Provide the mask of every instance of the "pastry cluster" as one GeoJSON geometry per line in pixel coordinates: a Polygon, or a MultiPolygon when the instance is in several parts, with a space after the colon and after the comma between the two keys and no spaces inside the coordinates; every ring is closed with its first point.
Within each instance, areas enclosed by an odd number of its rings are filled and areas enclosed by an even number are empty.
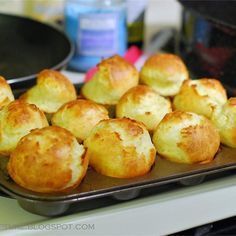
{"type": "Polygon", "coordinates": [[[90,81],[84,84],[78,95],[74,86],[69,79],[59,72],[51,70],[44,70],[38,74],[36,84],[15,100],[10,87],[4,78],[0,77],[0,154],[9,156],[8,171],[12,179],[21,186],[27,189],[38,192],[56,192],[70,190],[78,186],[86,174],[89,165],[97,172],[103,175],[116,178],[131,178],[147,174],[155,163],[156,153],[168,160],[173,162],[189,164],[197,163],[204,164],[212,161],[219,148],[220,142],[231,147],[236,147],[236,98],[227,99],[225,90],[218,80],[210,78],[204,78],[196,80],[190,79],[188,71],[181,58],[172,54],[154,54],[147,59],[140,72],[131,64],[118,55],[105,59],[97,65],[97,70],[90,81]]]}

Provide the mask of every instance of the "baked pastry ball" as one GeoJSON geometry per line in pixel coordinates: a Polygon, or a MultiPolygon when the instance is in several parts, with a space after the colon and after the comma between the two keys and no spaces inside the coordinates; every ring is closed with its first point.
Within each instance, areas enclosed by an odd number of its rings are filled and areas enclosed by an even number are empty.
{"type": "Polygon", "coordinates": [[[106,108],[93,102],[88,100],[79,99],[67,103],[62,106],[53,116],[51,121],[53,125],[56,125],[64,128],[70,131],[80,142],[87,138],[90,132],[95,125],[100,121],[105,119],[109,119],[108,112],[106,108]]]}
{"type": "Polygon", "coordinates": [[[172,54],[154,54],[148,58],[141,70],[140,75],[140,79],[141,83],[145,84],[151,87],[162,96],[173,96],[178,93],[183,82],[189,78],[188,70],[183,62],[180,57],[172,54]]]}
{"type": "Polygon", "coordinates": [[[38,74],[37,81],[36,85],[34,86],[21,96],[20,99],[25,101],[31,104],[34,104],[41,109],[44,113],[53,113],[57,111],[62,105],[69,101],[76,100],[76,92],[74,87],[72,83],[63,75],[60,72],[51,70],[43,70],[38,74]]]}
{"type": "Polygon", "coordinates": [[[227,102],[227,103],[222,106],[217,107],[213,112],[211,119],[214,124],[217,128],[219,132],[221,141],[224,144],[230,147],[236,148],[236,98],[230,98],[227,102]]]}
{"type": "Polygon", "coordinates": [[[153,142],[155,146],[158,153],[165,158],[173,162],[190,164],[197,163],[201,163],[203,164],[212,161],[219,147],[220,143],[220,139],[219,134],[215,127],[208,119],[203,116],[188,112],[175,111],[166,115],[157,127],[154,133],[153,138],[153,142]]]}
{"type": "Polygon", "coordinates": [[[15,148],[19,140],[33,129],[48,126],[48,123],[46,117],[43,112],[38,109],[35,105],[26,103],[20,100],[16,100],[5,106],[0,110],[0,154],[8,156],[15,148]]]}
{"type": "Polygon", "coordinates": [[[194,112],[198,114],[206,116],[208,118],[210,118],[214,109],[218,106],[220,106],[227,102],[227,98],[226,91],[218,80],[212,79],[203,78],[198,80],[191,80],[185,81],[181,88],[180,93],[175,96],[173,103],[174,109],[184,111],[194,112]]]}
{"type": "Polygon", "coordinates": [[[149,131],[153,131],[165,115],[166,114],[172,111],[171,104],[169,100],[161,96],[151,88],[147,86],[143,85],[139,85],[132,88],[125,93],[121,98],[118,103],[116,107],[116,115],[120,118],[125,117],[137,120],[145,124],[145,125],[149,131]]]}
{"type": "Polygon", "coordinates": [[[123,178],[130,178],[146,174],[151,168],[155,160],[156,153],[154,145],[152,144],[150,136],[145,126],[137,121],[126,118],[119,119],[114,119],[104,120],[98,123],[92,130],[88,138],[85,140],[84,145],[88,148],[87,150],[90,161],[90,165],[100,174],[112,177],[123,178]]]}
{"type": "Polygon", "coordinates": [[[12,101],[14,100],[14,96],[10,87],[5,79],[1,76],[0,77],[0,107],[4,106],[8,104],[12,101]]]}
{"type": "Polygon", "coordinates": [[[82,88],[82,93],[84,97],[97,103],[105,105],[115,105],[123,94],[132,87],[137,86],[139,78],[139,74],[135,67],[128,62],[120,56],[117,55],[104,60],[97,65],[97,71],[94,75],[92,79],[86,83],[82,88]]]}
{"type": "Polygon", "coordinates": [[[10,176],[17,184],[27,189],[37,192],[42,192],[46,193],[63,191],[75,188],[79,185],[86,173],[88,165],[88,157],[83,146],[79,144],[74,136],[68,131],[60,127],[52,126],[34,130],[32,132],[21,139],[13,153],[11,155],[7,168],[10,176]]]}

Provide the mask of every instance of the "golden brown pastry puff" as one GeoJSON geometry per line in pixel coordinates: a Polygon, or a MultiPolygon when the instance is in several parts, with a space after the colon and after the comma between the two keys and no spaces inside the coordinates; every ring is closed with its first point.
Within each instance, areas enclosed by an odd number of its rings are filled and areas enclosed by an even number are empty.
{"type": "Polygon", "coordinates": [[[37,192],[42,192],[46,193],[63,191],[75,188],[79,185],[86,173],[88,164],[88,157],[83,146],[79,144],[74,136],[68,131],[60,127],[52,126],[34,130],[31,133],[23,137],[18,144],[15,150],[11,155],[8,165],[8,171],[10,176],[16,183],[25,188],[37,192]]]}
{"type": "Polygon", "coordinates": [[[150,136],[145,126],[137,121],[126,118],[119,119],[114,119],[104,120],[98,123],[92,130],[89,136],[85,141],[84,144],[87,149],[90,160],[90,165],[99,173],[108,176],[120,178],[130,178],[146,174],[151,168],[155,160],[156,152],[151,140],[150,136]]]}
{"type": "Polygon", "coordinates": [[[198,114],[206,116],[208,118],[210,118],[214,109],[218,106],[223,105],[227,100],[226,91],[218,80],[212,79],[203,78],[198,80],[191,80],[185,81],[181,88],[180,93],[175,96],[173,103],[174,109],[184,111],[194,112],[198,114]]]}
{"type": "Polygon", "coordinates": [[[84,97],[97,103],[105,105],[115,105],[123,94],[129,89],[137,85],[138,84],[139,76],[138,72],[133,65],[132,65],[120,56],[117,55],[104,60],[97,65],[98,69],[91,80],[85,84],[82,88],[82,93],[84,97]]]}
{"type": "Polygon", "coordinates": [[[38,109],[35,105],[26,103],[24,101],[16,100],[5,106],[0,110],[0,154],[5,155],[9,155],[15,148],[19,140],[33,129],[48,126],[47,120],[43,112],[38,109]]]}
{"type": "Polygon", "coordinates": [[[11,89],[6,80],[1,76],[0,77],[0,107],[4,106],[8,104],[15,99],[14,98],[14,97],[11,89]]]}
{"type": "Polygon", "coordinates": [[[230,98],[227,102],[227,103],[222,106],[218,106],[213,112],[211,119],[214,124],[217,128],[220,134],[221,142],[226,145],[231,147],[236,148],[236,98],[230,98]]]}
{"type": "Polygon", "coordinates": [[[53,116],[51,121],[53,125],[56,125],[64,128],[70,131],[80,142],[87,138],[91,130],[99,121],[104,119],[108,119],[108,112],[106,108],[91,101],[82,99],[78,99],[67,103],[62,106],[53,116]]]}
{"type": "Polygon", "coordinates": [[[139,85],[132,88],[125,93],[121,98],[118,103],[116,107],[116,115],[120,118],[125,117],[137,120],[144,123],[149,131],[153,131],[165,115],[166,114],[172,111],[171,104],[169,100],[161,96],[151,88],[147,86],[143,85],[139,85]]]}
{"type": "Polygon", "coordinates": [[[30,89],[19,98],[31,104],[34,104],[41,109],[44,113],[53,113],[57,111],[62,105],[69,101],[76,100],[76,92],[74,87],[72,83],[63,75],[60,72],[51,70],[42,70],[38,75],[37,80],[37,84],[30,89]]]}
{"type": "Polygon", "coordinates": [[[141,83],[145,84],[151,87],[162,96],[173,96],[178,93],[183,82],[189,78],[189,75],[186,67],[181,58],[175,55],[171,54],[154,54],[148,58],[141,70],[140,75],[140,79],[141,83]]]}
{"type": "Polygon", "coordinates": [[[203,116],[188,112],[175,111],[167,114],[159,124],[156,129],[153,136],[153,142],[155,146],[158,153],[165,158],[171,161],[181,163],[186,163],[190,164],[195,163],[207,163],[212,161],[219,147],[220,143],[220,139],[219,134],[214,126],[208,119],[203,116]]]}

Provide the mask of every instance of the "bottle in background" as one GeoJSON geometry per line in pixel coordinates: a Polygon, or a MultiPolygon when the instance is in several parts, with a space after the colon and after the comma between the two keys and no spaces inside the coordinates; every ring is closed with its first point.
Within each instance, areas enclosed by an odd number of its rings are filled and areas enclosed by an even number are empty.
{"type": "Polygon", "coordinates": [[[65,31],[75,45],[75,54],[74,56],[69,64],[70,69],[84,72],[95,66],[98,63],[104,58],[109,57],[115,54],[124,55],[127,48],[127,36],[126,13],[126,0],[67,0],[65,6],[65,31]]]}

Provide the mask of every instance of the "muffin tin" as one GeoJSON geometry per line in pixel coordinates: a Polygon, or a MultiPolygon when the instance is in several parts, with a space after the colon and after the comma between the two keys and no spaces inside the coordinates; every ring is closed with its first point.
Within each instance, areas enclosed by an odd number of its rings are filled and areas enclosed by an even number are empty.
{"type": "Polygon", "coordinates": [[[8,175],[6,169],[7,158],[1,156],[0,163],[0,189],[17,200],[21,207],[30,212],[41,215],[48,216],[54,216],[66,213],[72,203],[81,204],[85,201],[106,196],[110,196],[118,200],[127,200],[135,198],[140,195],[140,190],[147,188],[163,185],[175,182],[179,182],[184,185],[191,185],[201,183],[207,175],[222,172],[233,169],[236,169],[236,149],[222,147],[219,152],[211,163],[203,165],[199,164],[194,164],[190,165],[186,164],[179,164],[170,162],[157,155],[155,164],[149,173],[140,177],[128,179],[118,179],[104,176],[97,173],[92,169],[89,169],[82,183],[77,188],[70,192],[50,194],[45,194],[33,192],[20,187],[11,180],[8,175]]]}
{"type": "MultiPolygon", "coordinates": [[[[172,183],[180,183],[183,185],[192,185],[201,183],[205,178],[207,176],[216,173],[222,173],[229,170],[236,169],[236,149],[226,147],[222,146],[212,162],[204,165],[198,164],[179,164],[170,162],[157,155],[155,164],[149,173],[140,177],[125,179],[120,179],[104,176],[99,174],[90,168],[81,184],[75,189],[69,192],[49,194],[39,193],[33,192],[23,188],[16,184],[8,175],[6,168],[8,158],[4,157],[0,157],[0,189],[4,192],[17,200],[21,207],[30,212],[41,215],[48,216],[54,216],[63,214],[67,212],[70,206],[75,204],[78,206],[92,199],[96,199],[107,196],[111,197],[118,200],[127,200],[135,198],[140,195],[140,190],[147,188],[157,188],[172,183]]],[[[15,91],[15,95],[16,97],[24,91],[15,91]]],[[[81,88],[77,85],[77,89],[81,88]]]]}

